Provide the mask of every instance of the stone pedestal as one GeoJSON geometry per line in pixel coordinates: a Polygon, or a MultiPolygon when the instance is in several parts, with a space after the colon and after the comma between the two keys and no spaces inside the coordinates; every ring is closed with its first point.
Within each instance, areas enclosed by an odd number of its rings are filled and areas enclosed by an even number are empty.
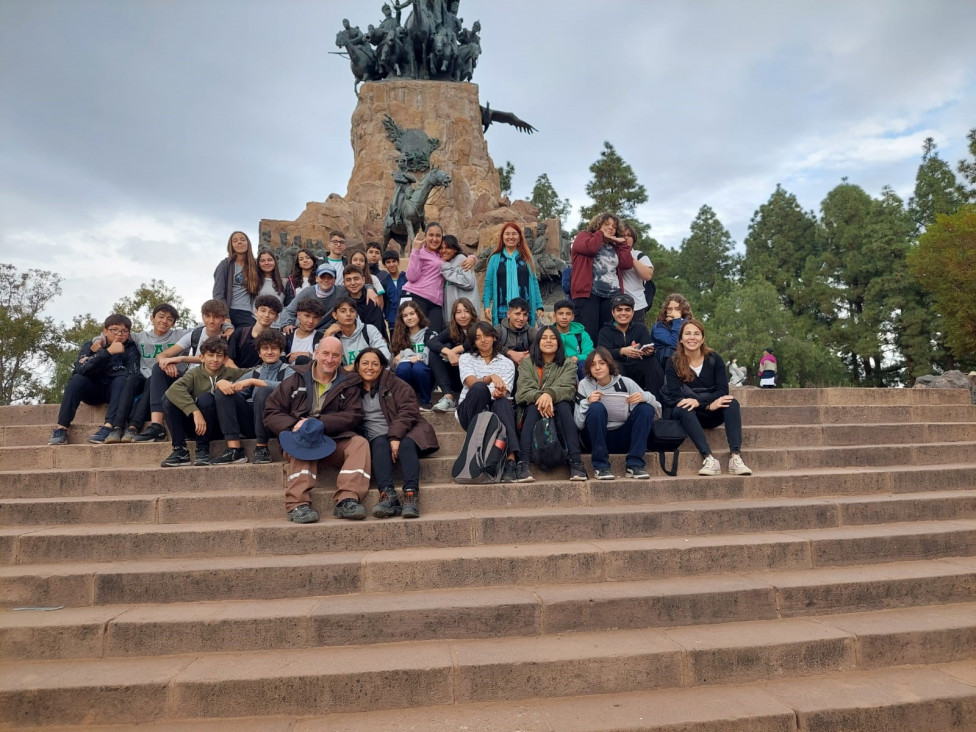
{"type": "Polygon", "coordinates": [[[429,137],[441,140],[441,147],[431,155],[431,163],[450,174],[452,182],[447,188],[435,188],[427,202],[426,220],[442,222],[446,233],[454,234],[469,251],[477,248],[484,229],[510,220],[522,224],[535,222],[539,211],[527,201],[511,201],[501,196],[498,174],[489,155],[482,129],[477,85],[469,83],[395,80],[365,83],[360,87],[359,101],[352,117],[351,140],[354,153],[354,166],[345,197],[333,193],[323,202],[310,202],[295,221],[261,220],[262,239],[277,249],[283,232],[291,244],[298,235],[304,243],[319,241],[327,242],[329,229],[341,229],[346,235],[349,245],[354,246],[381,240],[384,220],[392,197],[394,184],[392,176],[399,153],[387,137],[382,122],[388,113],[403,129],[422,129],[429,137]]]}

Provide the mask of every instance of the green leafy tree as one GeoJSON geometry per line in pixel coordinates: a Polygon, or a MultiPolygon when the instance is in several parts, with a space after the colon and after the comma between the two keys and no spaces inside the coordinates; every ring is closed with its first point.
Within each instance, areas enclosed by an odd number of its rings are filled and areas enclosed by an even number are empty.
{"type": "Polygon", "coordinates": [[[161,280],[152,279],[149,284],[142,283],[133,294],[122,298],[112,307],[112,312],[124,314],[132,320],[133,330],[140,331],[150,327],[151,312],[157,305],[168,302],[176,308],[179,314],[175,327],[189,327],[195,322],[192,313],[174,289],[161,280]]]}
{"type": "Polygon", "coordinates": [[[968,150],[972,160],[960,160],[957,169],[960,174],[971,187],[967,192],[968,200],[972,201],[976,199],[976,128],[972,128],[967,135],[968,143],[968,150]]]}
{"type": "Polygon", "coordinates": [[[967,195],[965,190],[958,182],[956,177],[948,163],[939,158],[937,147],[933,139],[929,137],[924,141],[922,159],[916,175],[914,194],[907,204],[918,233],[935,221],[936,214],[952,214],[966,201],[967,195]]]}
{"type": "Polygon", "coordinates": [[[772,347],[777,357],[779,382],[784,386],[797,387],[843,385],[849,383],[844,362],[835,353],[825,348],[813,331],[807,327],[803,319],[796,316],[783,305],[779,294],[770,282],[757,280],[742,284],[735,284],[716,298],[713,314],[706,326],[706,342],[729,362],[734,357],[749,370],[749,382],[755,383],[759,358],[765,348],[772,347]]]}
{"type": "Polygon", "coordinates": [[[683,240],[670,271],[671,275],[686,286],[682,292],[693,305],[695,312],[702,317],[710,317],[716,296],[736,278],[739,262],[734,253],[734,243],[728,231],[708,205],[703,205],[692,222],[690,236],[683,240]]]}
{"type": "Polygon", "coordinates": [[[965,205],[952,215],[940,215],[919,239],[918,247],[908,256],[909,269],[925,289],[931,292],[936,306],[943,318],[946,342],[962,363],[973,364],[976,351],[976,205],[965,205]]]}
{"type": "Polygon", "coordinates": [[[560,199],[547,174],[543,173],[538,177],[532,191],[530,201],[539,211],[539,219],[541,220],[557,218],[561,220],[570,213],[571,207],[569,199],[560,199]]]}
{"type": "Polygon", "coordinates": [[[597,160],[589,168],[594,178],[586,185],[585,192],[593,200],[592,204],[581,208],[582,226],[586,225],[594,216],[604,211],[610,212],[634,222],[635,226],[642,229],[641,234],[645,233],[643,225],[636,221],[636,207],[646,202],[648,198],[645,187],[640,184],[632,167],[623,160],[610,143],[605,141],[604,149],[597,160]]]}
{"type": "Polygon", "coordinates": [[[505,196],[510,196],[512,191],[512,180],[515,173],[515,167],[509,160],[504,165],[497,169],[501,188],[501,194],[505,196]]]}
{"type": "Polygon", "coordinates": [[[47,366],[56,352],[60,334],[59,329],[53,319],[42,314],[42,310],[52,298],[61,294],[61,277],[54,273],[36,269],[20,272],[12,264],[0,264],[0,374],[0,404],[33,403],[42,400],[44,385],[49,375],[47,366]]]}

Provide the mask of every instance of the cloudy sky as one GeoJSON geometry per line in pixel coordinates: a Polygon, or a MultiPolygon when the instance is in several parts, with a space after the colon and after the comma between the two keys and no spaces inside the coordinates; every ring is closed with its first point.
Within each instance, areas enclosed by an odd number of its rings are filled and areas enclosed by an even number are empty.
{"type": "MultiPolygon", "coordinates": [[[[780,182],[808,209],[818,210],[822,197],[844,177],[876,196],[884,184],[909,197],[924,137],[934,136],[942,157],[954,164],[965,155],[965,134],[976,125],[973,37],[976,3],[963,0],[782,0],[703,1],[461,0],[465,25],[481,19],[483,55],[475,76],[482,102],[520,115],[540,130],[530,137],[496,124],[486,135],[495,164],[515,163],[514,196],[527,198],[538,174],[547,173],[559,194],[582,206],[591,165],[607,139],[634,169],[650,198],[639,214],[662,244],[678,247],[699,207],[710,204],[741,247],[752,214],[780,182]]],[[[0,0],[0,261],[57,271],[65,277],[64,295],[51,301],[48,312],[63,321],[82,311],[103,317],[113,302],[155,276],[176,287],[194,311],[210,293],[212,274],[232,229],[244,229],[255,241],[260,218],[295,219],[307,202],[345,191],[352,165],[348,126],[356,101],[347,61],[330,54],[343,16],[363,28],[381,19],[377,0],[0,0]]]]}

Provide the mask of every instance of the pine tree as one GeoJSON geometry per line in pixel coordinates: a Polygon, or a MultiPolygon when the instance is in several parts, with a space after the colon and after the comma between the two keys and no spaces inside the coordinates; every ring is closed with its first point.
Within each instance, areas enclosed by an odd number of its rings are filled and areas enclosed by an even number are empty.
{"type": "Polygon", "coordinates": [[[690,226],[691,235],[683,240],[670,273],[686,285],[685,295],[692,303],[695,311],[705,317],[710,314],[716,297],[737,275],[739,260],[734,254],[734,243],[729,233],[708,205],[703,205],[690,226]]]}
{"type": "Polygon", "coordinates": [[[969,153],[973,160],[969,161],[960,159],[957,169],[960,174],[972,188],[967,191],[968,200],[972,201],[976,200],[976,128],[972,128],[966,137],[969,141],[968,147],[969,153]]]}
{"type": "Polygon", "coordinates": [[[570,213],[571,207],[569,199],[560,199],[547,174],[543,173],[537,178],[531,194],[530,202],[539,209],[539,219],[541,220],[557,218],[561,220],[570,213]]]}
{"type": "Polygon", "coordinates": [[[637,177],[631,166],[624,161],[609,142],[605,141],[603,150],[598,159],[589,168],[594,177],[586,186],[585,191],[593,201],[592,205],[581,207],[582,226],[599,213],[606,211],[630,220],[636,219],[636,207],[649,199],[645,187],[638,182],[637,177]]]}
{"type": "Polygon", "coordinates": [[[958,182],[950,166],[944,161],[940,159],[933,138],[929,137],[924,141],[922,159],[917,172],[914,193],[908,204],[918,234],[934,222],[937,214],[952,214],[965,202],[967,196],[966,191],[958,182]]]}

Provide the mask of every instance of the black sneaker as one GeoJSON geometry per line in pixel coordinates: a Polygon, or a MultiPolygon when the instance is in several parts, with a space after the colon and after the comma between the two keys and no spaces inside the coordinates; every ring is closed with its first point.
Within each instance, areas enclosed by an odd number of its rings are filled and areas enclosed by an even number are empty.
{"type": "Polygon", "coordinates": [[[166,430],[162,425],[154,423],[150,423],[142,432],[135,436],[132,442],[160,442],[166,440],[166,430]]]}
{"type": "Polygon", "coordinates": [[[212,462],[209,449],[209,444],[205,445],[200,445],[198,442],[195,453],[195,458],[193,464],[196,466],[210,466],[212,462]]]}
{"type": "Polygon", "coordinates": [[[597,468],[595,471],[595,476],[597,480],[614,480],[616,477],[610,468],[606,467],[607,468],[597,468]]]}
{"type": "Polygon", "coordinates": [[[272,462],[270,451],[267,446],[257,446],[255,449],[251,460],[252,464],[267,464],[272,462]]]}
{"type": "Polygon", "coordinates": [[[301,524],[307,524],[319,522],[319,514],[308,504],[302,504],[288,512],[287,517],[289,521],[301,524]]]}
{"type": "Polygon", "coordinates": [[[113,427],[108,434],[104,440],[104,444],[119,444],[121,441],[123,430],[121,427],[113,427]]]}
{"type": "Polygon", "coordinates": [[[578,460],[570,463],[570,481],[584,481],[588,480],[588,475],[582,462],[578,460]]]}
{"type": "Polygon", "coordinates": [[[402,511],[402,517],[406,519],[411,518],[419,518],[419,497],[416,491],[409,490],[404,492],[404,497],[402,511]]]}
{"type": "Polygon", "coordinates": [[[334,509],[334,516],[342,519],[361,520],[366,518],[366,510],[364,506],[353,498],[348,498],[339,502],[334,509]]]}
{"type": "Polygon", "coordinates": [[[67,434],[67,429],[63,428],[53,428],[51,437],[48,442],[48,445],[60,445],[67,444],[68,435],[67,434]]]}
{"type": "Polygon", "coordinates": [[[643,466],[629,466],[626,470],[626,475],[628,478],[639,479],[643,479],[650,478],[650,475],[643,466]]]}
{"type": "Polygon", "coordinates": [[[506,459],[504,463],[501,481],[503,483],[508,483],[517,482],[517,469],[515,461],[506,459]]]}
{"type": "Polygon", "coordinates": [[[232,448],[228,447],[218,456],[209,460],[209,464],[214,465],[220,465],[242,463],[247,463],[247,457],[244,448],[232,448]]]}
{"type": "Polygon", "coordinates": [[[184,446],[179,446],[174,448],[173,452],[168,457],[162,461],[161,466],[164,467],[176,467],[188,465],[192,462],[191,461],[188,449],[184,446]]]}
{"type": "Polygon", "coordinates": [[[401,514],[402,506],[394,488],[391,488],[386,491],[382,491],[380,495],[380,502],[373,508],[372,515],[376,518],[386,518],[396,516],[401,514]]]}
{"type": "Polygon", "coordinates": [[[527,463],[523,461],[518,461],[516,465],[516,482],[524,483],[525,482],[534,482],[535,478],[530,473],[527,463]]]}
{"type": "Polygon", "coordinates": [[[135,442],[138,435],[138,430],[133,426],[128,426],[125,431],[121,438],[121,443],[131,443],[135,442]]]}
{"type": "Polygon", "coordinates": [[[87,440],[89,443],[96,444],[104,444],[112,431],[111,427],[101,426],[97,432],[90,436],[87,440]]]}

